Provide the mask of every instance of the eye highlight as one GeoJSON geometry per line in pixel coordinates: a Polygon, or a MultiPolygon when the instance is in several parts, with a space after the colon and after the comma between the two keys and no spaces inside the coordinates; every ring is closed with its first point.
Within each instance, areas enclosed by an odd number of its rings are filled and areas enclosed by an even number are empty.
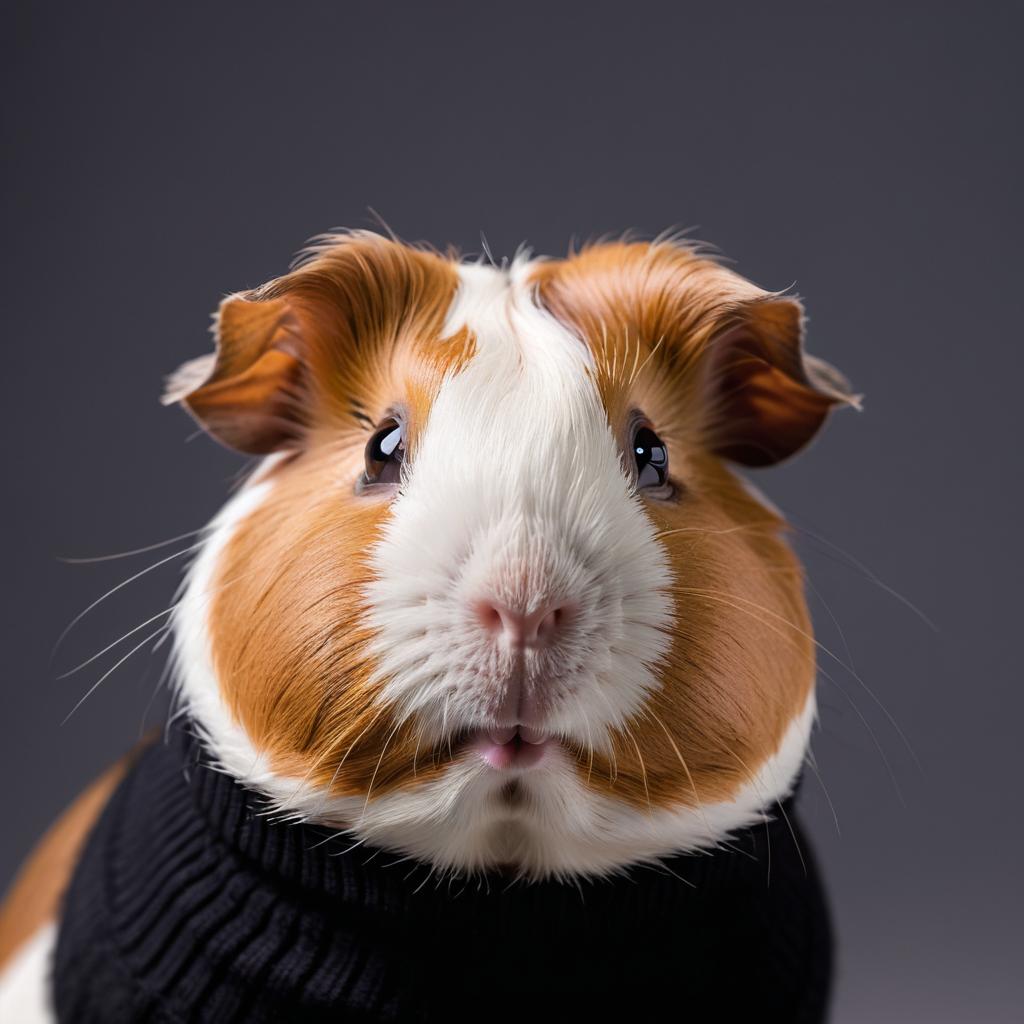
{"type": "Polygon", "coordinates": [[[360,482],[360,489],[375,485],[398,484],[405,453],[404,426],[396,419],[390,418],[385,420],[368,441],[365,451],[365,470],[360,482]]]}
{"type": "Polygon", "coordinates": [[[666,446],[649,426],[641,426],[633,433],[632,452],[635,464],[636,484],[638,490],[661,488],[665,486],[668,480],[668,452],[666,446]]]}

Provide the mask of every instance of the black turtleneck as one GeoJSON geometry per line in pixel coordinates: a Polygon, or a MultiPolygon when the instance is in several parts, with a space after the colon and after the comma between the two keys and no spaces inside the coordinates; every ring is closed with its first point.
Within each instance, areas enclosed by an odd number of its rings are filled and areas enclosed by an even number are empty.
{"type": "Polygon", "coordinates": [[[558,1014],[628,1011],[634,1020],[815,1022],[825,1019],[832,962],[827,908],[808,846],[794,818],[791,799],[772,821],[734,835],[729,848],[665,859],[663,867],[632,867],[625,879],[527,883],[494,873],[482,880],[437,883],[428,866],[308,825],[279,824],[266,816],[262,799],[208,766],[203,750],[183,730],[174,728],[168,741],[144,750],[111,799],[85,846],[64,902],[54,966],[54,988],[58,1019],[67,1024],[406,1021],[533,1019],[558,1014]]]}

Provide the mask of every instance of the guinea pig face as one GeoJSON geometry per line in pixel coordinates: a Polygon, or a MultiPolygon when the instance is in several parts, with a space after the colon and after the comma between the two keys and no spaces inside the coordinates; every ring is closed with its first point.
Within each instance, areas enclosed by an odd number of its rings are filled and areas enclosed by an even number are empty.
{"type": "Polygon", "coordinates": [[[217,352],[185,365],[171,380],[167,401],[180,401],[219,441],[267,458],[210,526],[175,617],[179,694],[223,766],[293,817],[335,825],[368,842],[425,859],[441,870],[469,871],[506,866],[528,877],[596,873],[719,841],[786,795],[802,762],[814,713],[814,653],[799,567],[781,535],[785,524],[725,464],[769,464],[803,447],[835,404],[854,401],[839,373],[803,352],[801,308],[672,242],[597,245],[561,261],[515,259],[509,268],[463,263],[364,232],[331,237],[288,275],[222,302],[216,321],[217,352]]]}

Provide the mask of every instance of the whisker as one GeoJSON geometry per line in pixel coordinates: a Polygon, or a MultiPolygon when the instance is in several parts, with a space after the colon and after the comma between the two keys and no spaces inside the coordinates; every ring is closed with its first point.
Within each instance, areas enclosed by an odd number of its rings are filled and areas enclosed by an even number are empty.
{"type": "MultiPolygon", "coordinates": [[[[717,592],[698,588],[675,588],[702,596],[718,595],[718,599],[729,598],[748,604],[780,621],[811,642],[820,650],[853,677],[883,713],[900,738],[921,774],[925,774],[922,764],[904,732],[882,701],[858,674],[851,665],[845,663],[826,646],[809,633],[779,614],[755,602],[730,594],[721,595],[717,592]]],[[[828,674],[824,673],[831,681],[836,682],[828,674]]]]}
{"type": "Polygon", "coordinates": [[[199,549],[203,543],[197,543],[167,556],[121,582],[94,601],[81,612],[67,625],[58,638],[51,653],[51,661],[63,641],[74,627],[80,621],[91,611],[110,596],[136,580],[175,559],[181,557],[199,549]]]}
{"type": "Polygon", "coordinates": [[[817,762],[812,751],[808,751],[807,761],[810,766],[822,789],[823,793],[832,815],[837,835],[841,835],[840,826],[836,810],[817,764],[817,762]]]}
{"type": "Polygon", "coordinates": [[[92,564],[121,559],[150,552],[196,535],[203,532],[208,527],[204,526],[157,543],[142,547],[125,551],[101,556],[87,557],[78,557],[56,556],[57,560],[67,564],[92,564]]]}
{"type": "Polygon", "coordinates": [[[821,592],[809,579],[805,579],[805,583],[815,596],[821,603],[832,622],[835,626],[852,670],[856,668],[850,647],[848,643],[844,632],[837,618],[821,592]]]}
{"type": "Polygon", "coordinates": [[[95,654],[75,667],[57,676],[57,680],[65,679],[91,664],[125,640],[161,617],[173,613],[178,604],[174,604],[146,620],[127,632],[95,654]]]}
{"type": "Polygon", "coordinates": [[[661,531],[655,534],[655,540],[660,540],[675,535],[686,533],[696,533],[702,535],[726,535],[741,532],[762,532],[770,534],[779,532],[779,528],[760,524],[745,524],[728,528],[718,529],[699,527],[684,527],[676,529],[661,531]]]}
{"type": "MultiPolygon", "coordinates": [[[[611,766],[609,780],[613,785],[617,781],[618,775],[618,768],[617,759],[615,754],[614,743],[609,746],[609,751],[611,766]]],[[[614,720],[614,709],[609,698],[600,687],[594,691],[604,700],[612,714],[614,720]]]]}
{"type": "Polygon", "coordinates": [[[645,795],[648,806],[649,814],[653,814],[653,807],[651,803],[646,770],[639,746],[632,732],[624,724],[622,727],[631,740],[637,755],[640,764],[642,779],[645,791],[645,795]]]}
{"type": "Polygon", "coordinates": [[[714,834],[704,811],[703,801],[701,801],[689,768],[668,728],[660,717],[648,706],[644,711],[657,722],[664,732],[683,768],[694,796],[695,806],[702,818],[709,835],[714,834]]]}
{"type": "MultiPolygon", "coordinates": [[[[766,811],[762,805],[760,813],[764,827],[767,850],[766,863],[766,885],[770,887],[772,860],[769,821],[766,811]]],[[[746,775],[747,780],[759,793],[760,799],[766,802],[766,795],[758,784],[757,776],[734,750],[729,749],[728,753],[737,761],[746,775]]]]}
{"type": "MultiPolygon", "coordinates": [[[[797,838],[796,832],[781,800],[777,798],[773,801],[778,807],[781,815],[786,824],[799,858],[804,875],[807,876],[807,866],[800,843],[797,838]]],[[[780,792],[779,780],[770,759],[764,764],[772,774],[775,792],[780,792]]]]}
{"type": "MultiPolygon", "coordinates": [[[[388,709],[386,705],[381,705],[373,717],[354,739],[338,763],[330,782],[325,788],[322,799],[315,813],[319,813],[334,787],[346,760],[361,738],[375,725],[377,721],[388,709]]],[[[335,744],[333,743],[326,747],[324,753],[312,764],[304,777],[298,784],[295,791],[297,793],[301,787],[308,779],[317,766],[334,750],[335,744]]]]}
{"type": "MultiPolygon", "coordinates": [[[[817,670],[835,686],[848,702],[861,721],[872,740],[885,766],[898,798],[903,805],[906,806],[906,802],[889,760],[873,729],[861,710],[846,691],[835,678],[819,665],[817,670]]],[[[718,595],[714,592],[703,591],[699,594],[709,600],[716,600],[736,610],[747,614],[762,625],[774,632],[783,639],[790,643],[794,643],[794,641],[772,625],[741,606],[734,604],[718,595]]],[[[794,624],[780,616],[778,617],[796,631],[807,637],[807,635],[794,624]]],[[[748,602],[756,607],[762,608],[753,602],[748,602]]],[[[847,666],[843,665],[856,678],[857,678],[847,666]]],[[[893,723],[902,737],[902,732],[893,723]]],[[[912,749],[908,748],[912,756],[914,756],[912,749]]],[[[822,645],[822,649],[829,653],[826,649],[822,645]]],[[[760,609],[766,611],[770,611],[767,609],[760,609]]],[[[883,705],[882,710],[886,711],[883,705]]],[[[840,666],[844,663],[839,662],[840,666]]],[[[907,742],[904,736],[904,742],[907,742]]]]}
{"type": "Polygon", "coordinates": [[[578,695],[574,699],[586,729],[587,737],[588,761],[587,784],[589,785],[592,777],[595,754],[593,739],[593,733],[589,715],[584,707],[584,703],[578,695]]]}
{"type": "Polygon", "coordinates": [[[901,603],[917,616],[926,626],[936,633],[940,633],[938,626],[919,608],[903,595],[887,584],[865,564],[837,545],[820,535],[796,522],[791,521],[790,525],[808,538],[827,547],[847,561],[839,563],[857,570],[869,581],[901,603]]]}
{"type": "MultiPolygon", "coordinates": [[[[784,616],[759,603],[729,592],[701,588],[682,586],[677,586],[673,588],[679,592],[692,594],[696,596],[717,599],[726,604],[732,601],[738,601],[768,615],[789,627],[796,633],[811,642],[820,650],[856,678],[854,670],[811,634],[784,616]]],[[[746,609],[735,607],[739,612],[746,609]]]]}
{"type": "Polygon", "coordinates": [[[145,638],[120,659],[106,672],[90,688],[74,706],[61,723],[62,727],[70,718],[114,671],[151,640],[157,637],[169,627],[165,625],[145,638]]]}
{"type": "MultiPolygon", "coordinates": [[[[432,876],[435,870],[432,865],[424,880],[420,884],[413,892],[414,895],[419,892],[432,876]]],[[[409,874],[413,874],[416,869],[415,866],[409,874]]],[[[405,878],[409,878],[408,874],[405,878]]]]}
{"type": "Polygon", "coordinates": [[[668,873],[687,886],[693,889],[697,888],[696,884],[690,880],[680,875],[667,865],[666,863],[659,861],[656,866],[657,869],[668,873]]]}
{"type": "Polygon", "coordinates": [[[392,739],[402,724],[400,719],[394,726],[382,746],[381,752],[367,788],[366,798],[364,803],[364,807],[360,815],[360,822],[364,819],[369,803],[373,785],[384,757],[386,750],[392,739]]]}

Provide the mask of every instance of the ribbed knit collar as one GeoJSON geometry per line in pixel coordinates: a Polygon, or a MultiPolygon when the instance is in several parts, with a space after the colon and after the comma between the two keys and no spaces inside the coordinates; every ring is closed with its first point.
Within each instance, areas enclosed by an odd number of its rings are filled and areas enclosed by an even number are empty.
{"type": "Polygon", "coordinates": [[[816,898],[816,879],[807,876],[788,823],[782,816],[733,837],[727,850],[667,858],[660,867],[634,866],[627,876],[570,883],[520,881],[497,872],[471,882],[437,880],[426,865],[313,826],[284,823],[267,815],[265,801],[216,769],[188,728],[174,727],[167,742],[146,750],[108,805],[84,853],[67,900],[58,947],[56,988],[61,1021],[216,1020],[219,1024],[284,1020],[308,1022],[345,1019],[432,1020],[448,1017],[455,996],[515,1000],[543,998],[549,1006],[580,1006],[642,979],[645,993],[676,984],[677,963],[697,964],[709,993],[718,990],[713,973],[749,949],[762,959],[765,944],[783,936],[787,958],[806,956],[807,900],[816,898]],[[132,1015],[117,1016],[108,1007],[115,994],[132,1015]]]}
{"type": "MultiPolygon", "coordinates": [[[[706,888],[714,883],[731,858],[715,856],[729,849],[664,857],[659,865],[634,864],[617,876],[568,882],[549,880],[529,882],[496,870],[467,880],[436,878],[427,864],[391,851],[355,843],[349,835],[317,825],[289,823],[269,813],[265,798],[242,787],[233,778],[213,768],[213,761],[187,724],[172,733],[171,746],[180,761],[197,810],[219,842],[265,875],[324,899],[338,899],[349,905],[372,904],[375,913],[405,914],[412,910],[430,915],[498,913],[505,909],[574,904],[597,898],[640,910],[651,901],[671,900],[680,888],[706,888]]],[[[766,811],[765,821],[733,835],[726,846],[750,859],[752,848],[761,847],[766,854],[770,841],[793,840],[785,823],[794,806],[795,794],[766,811]]]]}

